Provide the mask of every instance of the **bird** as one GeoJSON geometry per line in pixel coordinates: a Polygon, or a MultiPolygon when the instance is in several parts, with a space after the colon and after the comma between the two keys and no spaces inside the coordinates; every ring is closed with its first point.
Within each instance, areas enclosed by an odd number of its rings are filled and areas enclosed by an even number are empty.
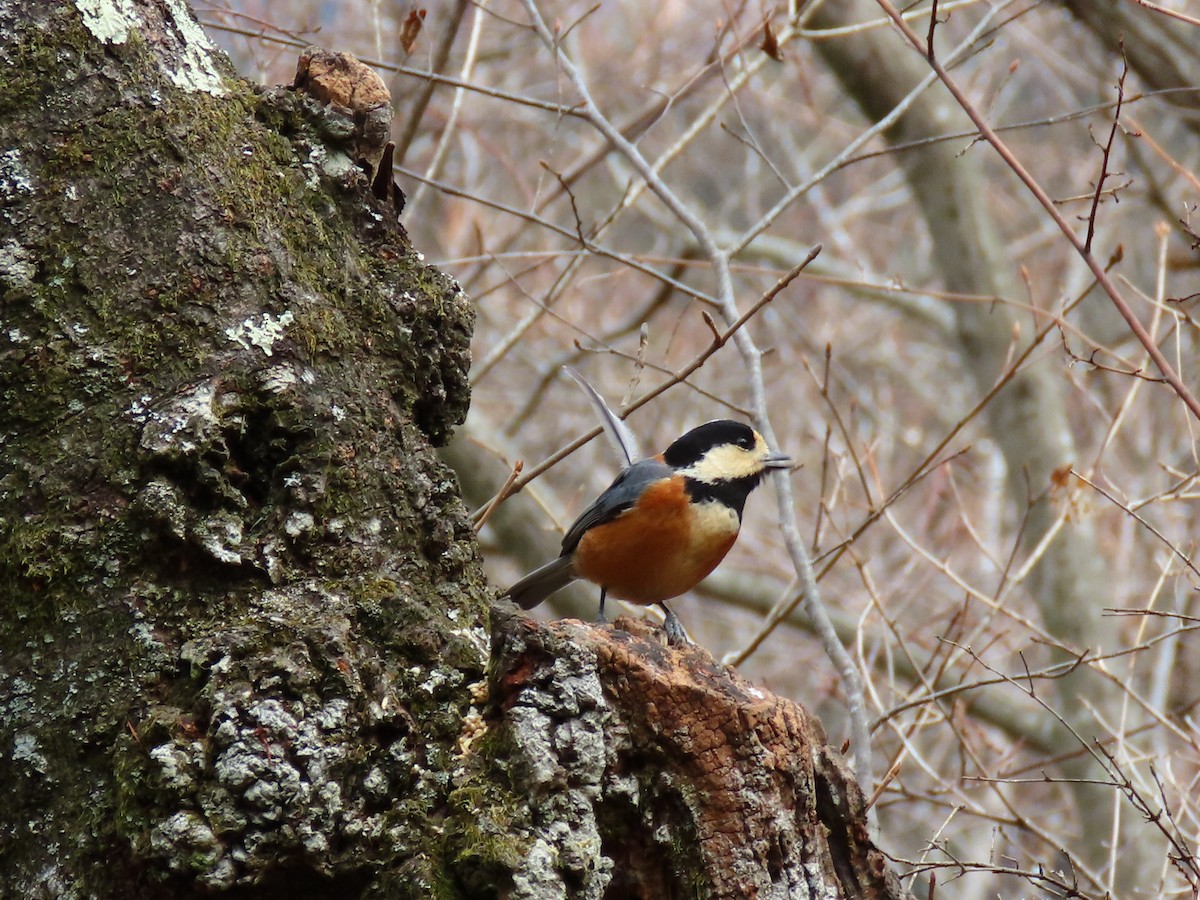
{"type": "Polygon", "coordinates": [[[634,460],[627,429],[577,373],[571,372],[601,411],[606,430],[626,455],[628,465],[566,531],[559,557],[518,580],[505,595],[523,609],[533,608],[554,593],[580,578],[600,586],[598,623],[605,623],[605,599],[610,596],[637,604],[661,606],[666,616],[664,627],[670,644],[687,644],[686,632],[666,602],[691,590],[721,562],[737,539],[747,498],[770,470],[791,468],[793,459],[770,449],[762,436],[747,424],[727,419],[712,420],[689,430],[655,457],[634,460]]]}

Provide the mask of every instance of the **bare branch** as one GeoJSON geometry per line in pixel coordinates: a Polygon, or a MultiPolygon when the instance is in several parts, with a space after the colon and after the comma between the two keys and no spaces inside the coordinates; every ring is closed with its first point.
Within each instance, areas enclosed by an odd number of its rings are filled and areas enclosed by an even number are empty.
{"type": "MultiPolygon", "coordinates": [[[[991,145],[1037,200],[1076,250],[1137,338],[1142,343],[1167,381],[1195,417],[1200,419],[1200,403],[1183,382],[1139,321],[1101,264],[1083,244],[1070,225],[1059,212],[1050,197],[985,120],[969,99],[936,58],[928,57],[930,66],[958,103],[976,125],[984,139],[991,145]]],[[[915,48],[923,52],[920,38],[914,33],[889,0],[875,0],[915,48]]]]}

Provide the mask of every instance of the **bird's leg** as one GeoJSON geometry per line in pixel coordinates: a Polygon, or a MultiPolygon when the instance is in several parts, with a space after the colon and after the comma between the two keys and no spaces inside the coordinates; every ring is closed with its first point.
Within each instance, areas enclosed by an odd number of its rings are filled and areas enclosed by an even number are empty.
{"type": "Polygon", "coordinates": [[[664,627],[668,640],[668,644],[672,646],[688,646],[690,642],[682,625],[673,612],[667,607],[665,603],[659,603],[665,613],[664,627]]]}
{"type": "Polygon", "coordinates": [[[599,608],[597,619],[597,624],[607,624],[607,620],[604,611],[607,588],[602,586],[601,589],[599,608]]]}

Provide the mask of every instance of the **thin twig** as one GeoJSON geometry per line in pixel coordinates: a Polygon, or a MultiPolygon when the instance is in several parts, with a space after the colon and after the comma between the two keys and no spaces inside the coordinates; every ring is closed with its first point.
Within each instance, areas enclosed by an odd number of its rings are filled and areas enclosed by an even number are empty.
{"type": "Polygon", "coordinates": [[[522,471],[524,464],[522,460],[517,460],[510,473],[499,491],[476,519],[473,526],[476,533],[480,532],[494,511],[512,491],[513,486],[522,471]]]}
{"type": "MultiPolygon", "coordinates": [[[[430,182],[436,179],[456,134],[458,121],[461,115],[467,91],[465,87],[458,87],[454,90],[449,116],[444,126],[431,159],[425,168],[425,179],[409,199],[405,214],[411,219],[419,219],[421,206],[430,182]]],[[[477,4],[475,15],[459,77],[464,84],[469,83],[476,63],[483,26],[485,0],[477,4]]]]}
{"type": "MultiPolygon", "coordinates": [[[[740,331],[742,327],[794,280],[821,250],[821,245],[816,245],[805,259],[782,277],[766,292],[735,323],[715,337],[705,349],[690,362],[665,381],[640,396],[621,411],[619,416],[623,419],[672,387],[684,381],[740,331]]],[[[508,496],[518,493],[530,482],[562,461],[601,433],[601,428],[597,426],[570,442],[516,480],[508,492],[508,496]]],[[[495,496],[472,516],[476,520],[496,501],[495,496]]]]}
{"type": "Polygon", "coordinates": [[[1125,55],[1123,40],[1119,44],[1122,60],[1122,70],[1117,82],[1117,100],[1109,135],[1102,149],[1100,172],[1097,178],[1090,211],[1087,220],[1088,225],[1084,247],[1086,252],[1091,253],[1095,229],[1096,219],[1105,181],[1108,175],[1108,168],[1112,147],[1119,128],[1121,110],[1124,98],[1124,84],[1128,70],[1128,63],[1125,55]]]}
{"type": "Polygon", "coordinates": [[[938,23],[937,13],[938,11],[938,0],[932,0],[927,38],[927,55],[931,57],[934,56],[934,42],[935,30],[938,23]]]}
{"type": "Polygon", "coordinates": [[[1137,4],[1166,16],[1182,21],[1195,26],[1200,26],[1200,18],[1193,17],[1146,0],[1132,0],[1137,4]]]}
{"type": "Polygon", "coordinates": [[[987,122],[938,59],[925,53],[921,39],[911,28],[889,0],[875,0],[893,21],[912,46],[925,56],[931,68],[979,130],[981,135],[996,151],[1009,168],[1013,171],[1059,228],[1086,264],[1134,334],[1146,349],[1172,388],[1196,418],[1200,420],[1200,403],[1183,382],[1131,309],[1103,266],[1085,246],[1069,223],[1058,210],[1050,197],[987,122]]]}
{"type": "Polygon", "coordinates": [[[1172,543],[1155,527],[1138,513],[1122,503],[1106,490],[1079,472],[1072,468],[1070,474],[1084,483],[1108,500],[1144,527],[1157,538],[1177,557],[1184,563],[1193,574],[1200,578],[1200,570],[1185,553],[1172,543]]]}
{"type": "MultiPolygon", "coordinates": [[[[412,101],[405,124],[396,136],[395,162],[401,165],[405,160],[409,146],[417,133],[423,117],[434,92],[438,85],[436,81],[427,78],[418,88],[412,101]]],[[[469,4],[469,0],[455,0],[453,8],[449,10],[445,24],[432,55],[431,71],[440,73],[446,65],[455,38],[469,4]]]]}

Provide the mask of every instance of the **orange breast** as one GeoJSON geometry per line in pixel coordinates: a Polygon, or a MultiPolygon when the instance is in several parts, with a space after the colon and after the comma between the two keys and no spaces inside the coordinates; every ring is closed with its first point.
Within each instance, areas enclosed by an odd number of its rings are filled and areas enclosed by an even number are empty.
{"type": "Polygon", "coordinates": [[[609,596],[641,604],[657,603],[685,593],[706,577],[726,555],[736,540],[739,523],[736,513],[722,504],[713,502],[691,506],[681,478],[654,483],[644,492],[637,505],[611,521],[588,530],[580,540],[574,555],[574,567],[580,576],[606,588],[609,596]]]}

